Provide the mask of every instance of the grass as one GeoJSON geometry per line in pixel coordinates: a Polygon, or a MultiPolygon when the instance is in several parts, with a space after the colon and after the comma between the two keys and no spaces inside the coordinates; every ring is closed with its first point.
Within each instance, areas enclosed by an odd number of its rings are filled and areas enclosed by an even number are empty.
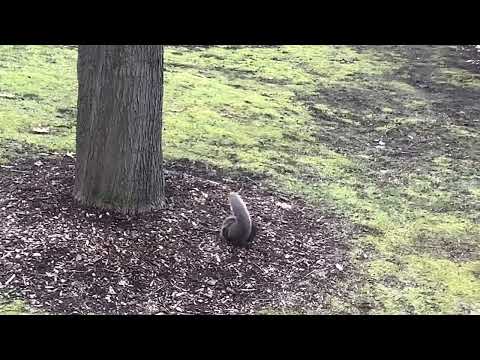
{"type": "MultiPolygon", "coordinates": [[[[449,314],[478,313],[480,309],[480,202],[478,126],[471,126],[480,115],[477,99],[480,94],[479,75],[465,68],[449,47],[288,46],[270,47],[178,47],[166,47],[165,100],[165,155],[167,159],[185,158],[202,161],[234,171],[241,170],[265,175],[269,184],[285,191],[301,195],[318,206],[332,208],[372,230],[368,235],[352,241],[351,257],[360,275],[344,285],[355,290],[351,299],[330,298],[331,312],[359,313],[358,303],[371,303],[370,313],[449,314]]],[[[70,47],[48,46],[0,46],[0,162],[22,154],[22,144],[36,145],[55,151],[74,151],[76,91],[76,50],[70,47]],[[31,133],[34,127],[47,127],[48,135],[31,133]]]]}
{"type": "Polygon", "coordinates": [[[0,298],[0,315],[11,315],[32,314],[31,310],[26,307],[23,301],[18,300],[10,301],[4,301],[2,302],[0,298]]]}

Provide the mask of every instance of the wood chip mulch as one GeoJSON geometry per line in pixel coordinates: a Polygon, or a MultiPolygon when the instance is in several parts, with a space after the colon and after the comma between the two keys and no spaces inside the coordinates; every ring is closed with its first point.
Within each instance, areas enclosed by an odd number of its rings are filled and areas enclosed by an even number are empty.
{"type": "Polygon", "coordinates": [[[262,310],[297,309],[322,311],[329,295],[339,295],[336,283],[348,274],[348,242],[359,230],[345,220],[308,206],[301,201],[270,192],[253,181],[237,181],[225,178],[214,171],[185,162],[166,163],[167,205],[165,209],[133,217],[103,210],[82,208],[73,201],[71,194],[73,188],[75,163],[73,157],[44,155],[32,159],[24,159],[0,167],[0,293],[3,297],[25,299],[30,306],[49,313],[70,314],[250,314],[262,310]],[[219,226],[229,210],[227,202],[228,191],[240,191],[246,201],[259,230],[252,249],[233,249],[219,237],[219,226]]]}

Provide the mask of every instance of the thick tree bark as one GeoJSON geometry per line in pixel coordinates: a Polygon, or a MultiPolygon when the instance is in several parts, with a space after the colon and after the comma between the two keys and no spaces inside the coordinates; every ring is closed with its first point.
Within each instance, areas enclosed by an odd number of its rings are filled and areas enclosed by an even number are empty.
{"type": "Polygon", "coordinates": [[[163,58],[163,46],[125,45],[106,46],[102,45],[80,45],[78,52],[78,110],[76,140],[76,174],[74,190],[74,198],[83,205],[117,209],[126,213],[138,213],[162,206],[164,201],[164,185],[162,147],[163,58]]]}

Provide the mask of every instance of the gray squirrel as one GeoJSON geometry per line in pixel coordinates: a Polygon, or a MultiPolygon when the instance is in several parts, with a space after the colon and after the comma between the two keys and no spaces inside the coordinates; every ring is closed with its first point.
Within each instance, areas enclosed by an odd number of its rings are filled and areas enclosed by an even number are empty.
{"type": "Polygon", "coordinates": [[[223,222],[221,229],[221,234],[224,239],[234,246],[243,247],[250,247],[254,238],[255,238],[257,232],[256,227],[253,223],[248,210],[243,200],[238,193],[232,192],[229,196],[229,201],[231,209],[232,215],[227,217],[223,222]]]}

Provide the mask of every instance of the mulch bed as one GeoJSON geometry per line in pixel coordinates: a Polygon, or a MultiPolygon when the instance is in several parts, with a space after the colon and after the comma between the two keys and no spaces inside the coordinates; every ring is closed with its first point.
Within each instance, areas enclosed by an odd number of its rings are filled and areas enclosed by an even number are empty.
{"type": "Polygon", "coordinates": [[[352,224],[336,216],[323,213],[299,200],[273,193],[246,178],[235,180],[225,178],[215,171],[187,162],[167,163],[166,183],[168,203],[165,209],[133,217],[98,209],[82,208],[74,202],[71,195],[74,179],[74,158],[45,154],[34,159],[24,159],[0,168],[0,294],[5,297],[25,299],[30,306],[52,313],[115,314],[249,314],[264,309],[295,309],[323,311],[329,295],[339,295],[336,283],[349,273],[347,242],[359,231],[352,224]],[[219,237],[219,226],[229,210],[227,199],[228,191],[240,191],[248,204],[259,233],[251,250],[232,248],[219,237]]]}

